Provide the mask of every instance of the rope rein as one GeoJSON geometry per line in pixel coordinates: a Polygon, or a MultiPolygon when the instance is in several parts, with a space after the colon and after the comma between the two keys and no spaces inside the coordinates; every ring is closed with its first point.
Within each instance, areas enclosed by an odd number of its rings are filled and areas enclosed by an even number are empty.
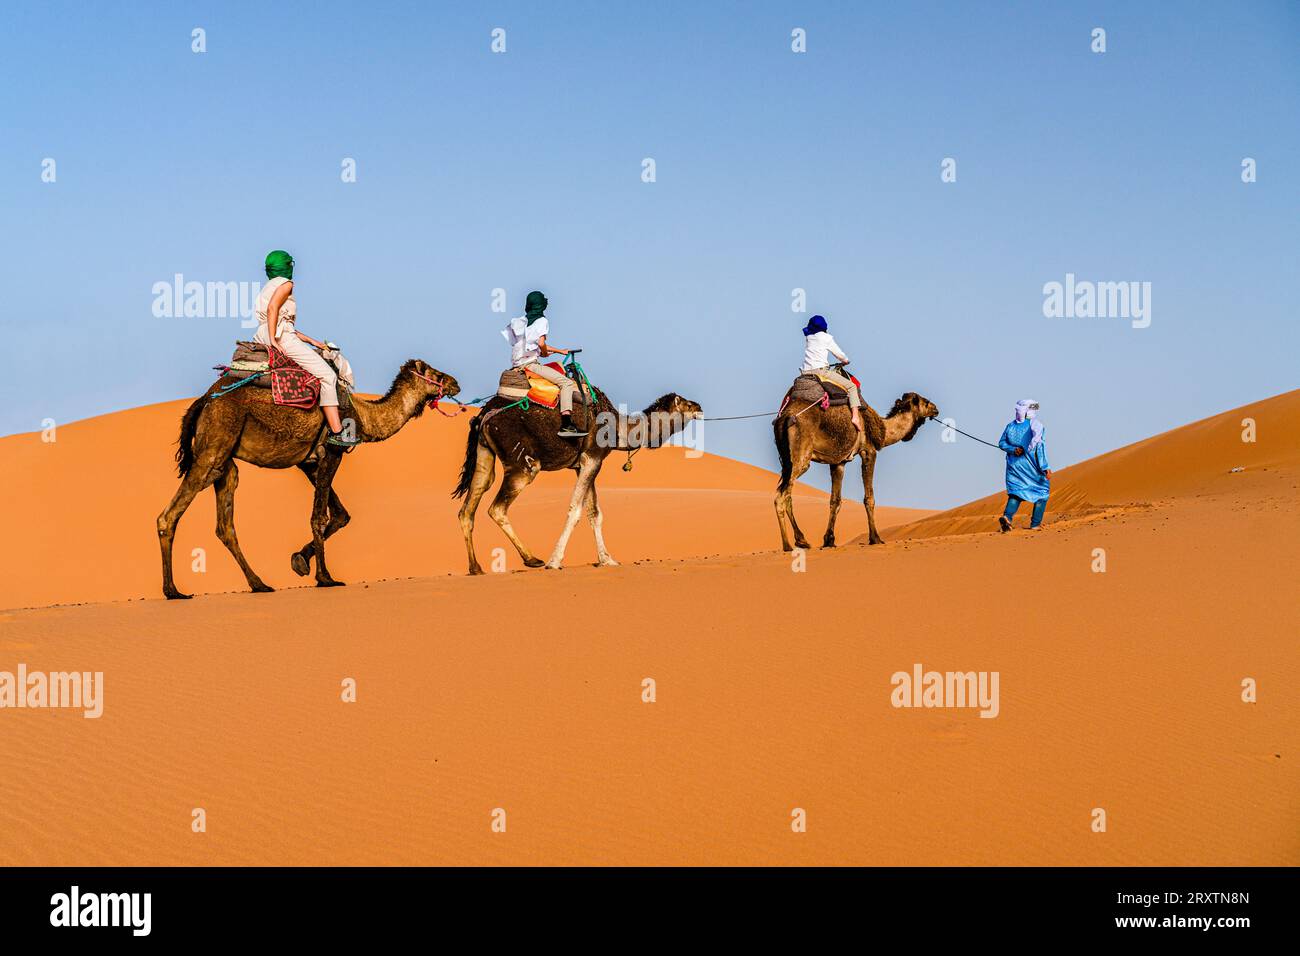
{"type": "MultiPolygon", "coordinates": [[[[939,419],[935,419],[947,428],[951,428],[961,434],[1005,454],[1007,453],[1000,445],[989,442],[972,435],[958,428],[954,425],[949,425],[939,419]]],[[[1022,450],[1022,457],[1029,461],[1030,463],[1039,474],[1047,478],[1047,473],[1038,463],[1035,457],[1029,453],[1029,449],[1022,446],[1016,446],[1022,450]]]]}
{"type": "MultiPolygon", "coordinates": [[[[782,408],[774,413],[759,413],[748,415],[711,417],[703,417],[697,420],[706,421],[723,421],[740,420],[760,418],[774,418],[780,415],[785,406],[783,402],[782,408]]],[[[821,405],[825,407],[822,400],[812,402],[790,417],[798,417],[815,406],[821,405]]]]}
{"type": "Polygon", "coordinates": [[[938,421],[946,427],[951,429],[971,439],[1003,452],[1003,450],[999,445],[984,440],[968,433],[958,428],[954,425],[950,425],[940,419],[935,418],[934,420],[938,421]]]}

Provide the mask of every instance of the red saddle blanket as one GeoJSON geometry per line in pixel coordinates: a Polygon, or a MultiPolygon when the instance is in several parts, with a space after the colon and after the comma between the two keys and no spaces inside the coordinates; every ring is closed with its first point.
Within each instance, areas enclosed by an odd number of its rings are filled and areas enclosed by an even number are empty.
{"type": "Polygon", "coordinates": [[[275,404],[308,409],[315,407],[319,400],[320,380],[304,369],[277,348],[268,348],[272,398],[275,404]]]}

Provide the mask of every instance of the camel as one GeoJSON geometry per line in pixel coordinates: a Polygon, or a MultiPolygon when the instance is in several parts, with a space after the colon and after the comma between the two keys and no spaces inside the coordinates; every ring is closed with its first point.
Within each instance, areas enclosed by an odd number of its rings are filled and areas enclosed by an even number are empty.
{"type": "Polygon", "coordinates": [[[832,482],[828,523],[823,542],[824,549],[835,547],[835,525],[841,501],[841,487],[845,465],[856,456],[861,456],[865,506],[869,527],[869,544],[884,543],[875,526],[873,476],[877,453],[883,448],[900,441],[910,441],[925,421],[938,416],[937,405],[915,393],[908,392],[895,402],[888,416],[883,419],[865,402],[860,409],[864,430],[860,432],[852,425],[848,406],[823,408],[819,404],[809,405],[787,395],[781,411],[773,422],[774,436],[781,463],[781,474],[774,501],[784,551],[792,551],[785,523],[787,518],[795,536],[794,548],[807,549],[809,544],[795,520],[792,501],[792,483],[806,472],[812,462],[829,464],[832,482]]]}
{"type": "Polygon", "coordinates": [[[560,414],[543,407],[511,408],[507,399],[494,397],[471,422],[464,465],[453,497],[466,499],[458,514],[466,545],[470,575],[484,574],[476,557],[473,542],[474,516],[481,499],[494,482],[497,459],[502,463],[503,481],[488,513],[512,542],[526,566],[561,569],[566,546],[584,506],[593,531],[600,566],[618,566],[605,547],[602,515],[594,483],[608,453],[658,446],[690,421],[702,417],[701,405],[672,393],[662,396],[638,415],[623,415],[597,388],[589,413],[587,437],[559,438],[560,414]],[[507,515],[510,505],[541,471],[555,471],[572,468],[577,475],[565,526],[547,563],[532,554],[513,529],[507,515]]]}
{"type": "MultiPolygon", "coordinates": [[[[267,468],[299,467],[313,483],[315,491],[311,520],[312,540],[291,556],[291,566],[300,577],[308,574],[315,556],[317,587],[342,586],[326,568],[324,542],[349,522],[350,517],[331,485],[345,451],[340,447],[322,444],[324,424],[320,408],[306,410],[273,404],[270,389],[244,386],[217,397],[212,394],[215,387],[234,382],[225,376],[189,406],[182,419],[176,459],[182,483],[169,505],[156,520],[161,549],[164,594],[169,600],[190,598],[175,587],[172,566],[173,539],[178,522],[195,497],[209,485],[214,485],[217,502],[217,536],[236,559],[253,593],[273,592],[250,567],[240,548],[234,527],[234,497],[238,482],[236,459],[267,468]]],[[[455,379],[414,358],[403,364],[384,397],[371,401],[352,395],[340,411],[363,442],[378,442],[389,438],[440,398],[455,396],[460,389],[455,379]]]]}

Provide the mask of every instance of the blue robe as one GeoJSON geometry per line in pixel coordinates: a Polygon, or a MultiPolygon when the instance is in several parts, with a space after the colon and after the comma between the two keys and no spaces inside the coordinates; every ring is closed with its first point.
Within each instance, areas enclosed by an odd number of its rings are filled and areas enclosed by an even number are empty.
{"type": "Polygon", "coordinates": [[[998,444],[1006,453],[1006,483],[1007,493],[1030,502],[1046,500],[1050,492],[1050,486],[1045,473],[1049,466],[1046,453],[1045,442],[1041,441],[1031,452],[1027,450],[1032,437],[1030,419],[1019,422],[1012,422],[1006,426],[998,444]],[[1013,451],[1017,447],[1027,449],[1024,455],[1016,456],[1013,451]]]}

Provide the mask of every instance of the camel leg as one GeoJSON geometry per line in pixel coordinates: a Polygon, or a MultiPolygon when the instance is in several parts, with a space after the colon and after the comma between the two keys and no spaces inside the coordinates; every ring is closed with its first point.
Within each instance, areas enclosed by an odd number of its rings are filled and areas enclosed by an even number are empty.
{"type": "MultiPolygon", "coordinates": [[[[323,535],[326,540],[350,522],[350,515],[342,504],[337,494],[331,486],[328,505],[329,521],[323,535]]],[[[291,567],[298,576],[306,576],[311,571],[311,560],[315,552],[314,541],[310,541],[291,556],[291,567]]],[[[315,485],[316,462],[304,462],[298,466],[315,485]]]]}
{"type": "Polygon", "coordinates": [[[603,537],[603,513],[600,508],[598,501],[594,479],[589,487],[585,503],[587,516],[593,531],[597,552],[597,563],[601,566],[619,566],[619,562],[612,558],[607,549],[603,537]]]}
{"type": "Polygon", "coordinates": [[[787,531],[785,518],[786,512],[784,500],[787,493],[788,482],[784,476],[779,482],[776,494],[774,498],[774,507],[778,523],[783,551],[788,552],[792,550],[787,531]]]}
{"type": "Polygon", "coordinates": [[[831,477],[831,494],[829,506],[829,519],[823,542],[823,548],[835,548],[835,527],[841,503],[841,491],[844,472],[844,463],[830,465],[831,477]]]}
{"type": "Polygon", "coordinates": [[[473,542],[473,531],[476,511],[482,498],[493,483],[496,455],[491,449],[480,443],[477,449],[476,465],[470,488],[459,512],[459,520],[467,549],[468,561],[468,574],[473,575],[480,575],[484,573],[476,557],[473,542]]]}
{"type": "Polygon", "coordinates": [[[564,528],[552,554],[546,565],[550,569],[561,569],[565,550],[570,536],[582,513],[588,490],[594,481],[601,467],[602,460],[585,456],[579,469],[564,528]]]}
{"type": "Polygon", "coordinates": [[[159,516],[156,523],[161,549],[163,580],[163,593],[167,599],[189,599],[192,595],[180,592],[175,586],[172,565],[172,554],[175,531],[180,519],[197,495],[224,473],[237,440],[237,436],[223,448],[204,448],[181,483],[170,504],[159,516]]]}
{"type": "Polygon", "coordinates": [[[783,473],[774,502],[781,534],[783,552],[792,550],[786,533],[785,522],[788,521],[795,538],[794,547],[801,549],[809,549],[809,544],[795,519],[792,501],[792,490],[794,482],[807,471],[811,463],[810,457],[801,456],[792,461],[788,477],[783,473]]]}
{"type": "Polygon", "coordinates": [[[265,584],[249,565],[243,554],[237,539],[234,522],[234,500],[238,482],[238,469],[233,458],[214,485],[214,490],[216,497],[216,535],[235,558],[245,576],[251,590],[255,593],[265,593],[274,592],[273,588],[265,584]]]}
{"type": "Polygon", "coordinates": [[[873,478],[876,459],[878,451],[870,447],[864,447],[862,455],[862,474],[864,489],[864,504],[867,515],[869,527],[869,544],[879,544],[884,543],[877,530],[874,518],[874,497],[873,478]]]}
{"type": "Polygon", "coordinates": [[[342,460],[342,451],[331,451],[318,463],[314,477],[315,489],[311,522],[313,537],[313,549],[316,559],[316,581],[318,587],[328,587],[343,586],[343,582],[333,579],[326,566],[325,541],[325,531],[329,522],[328,509],[333,479],[342,460]]]}
{"type": "Polygon", "coordinates": [[[518,552],[525,565],[531,568],[541,567],[544,562],[532,554],[515,532],[508,518],[508,509],[517,497],[534,479],[541,469],[535,463],[533,467],[505,467],[502,485],[489,509],[489,515],[497,523],[518,552]]]}

